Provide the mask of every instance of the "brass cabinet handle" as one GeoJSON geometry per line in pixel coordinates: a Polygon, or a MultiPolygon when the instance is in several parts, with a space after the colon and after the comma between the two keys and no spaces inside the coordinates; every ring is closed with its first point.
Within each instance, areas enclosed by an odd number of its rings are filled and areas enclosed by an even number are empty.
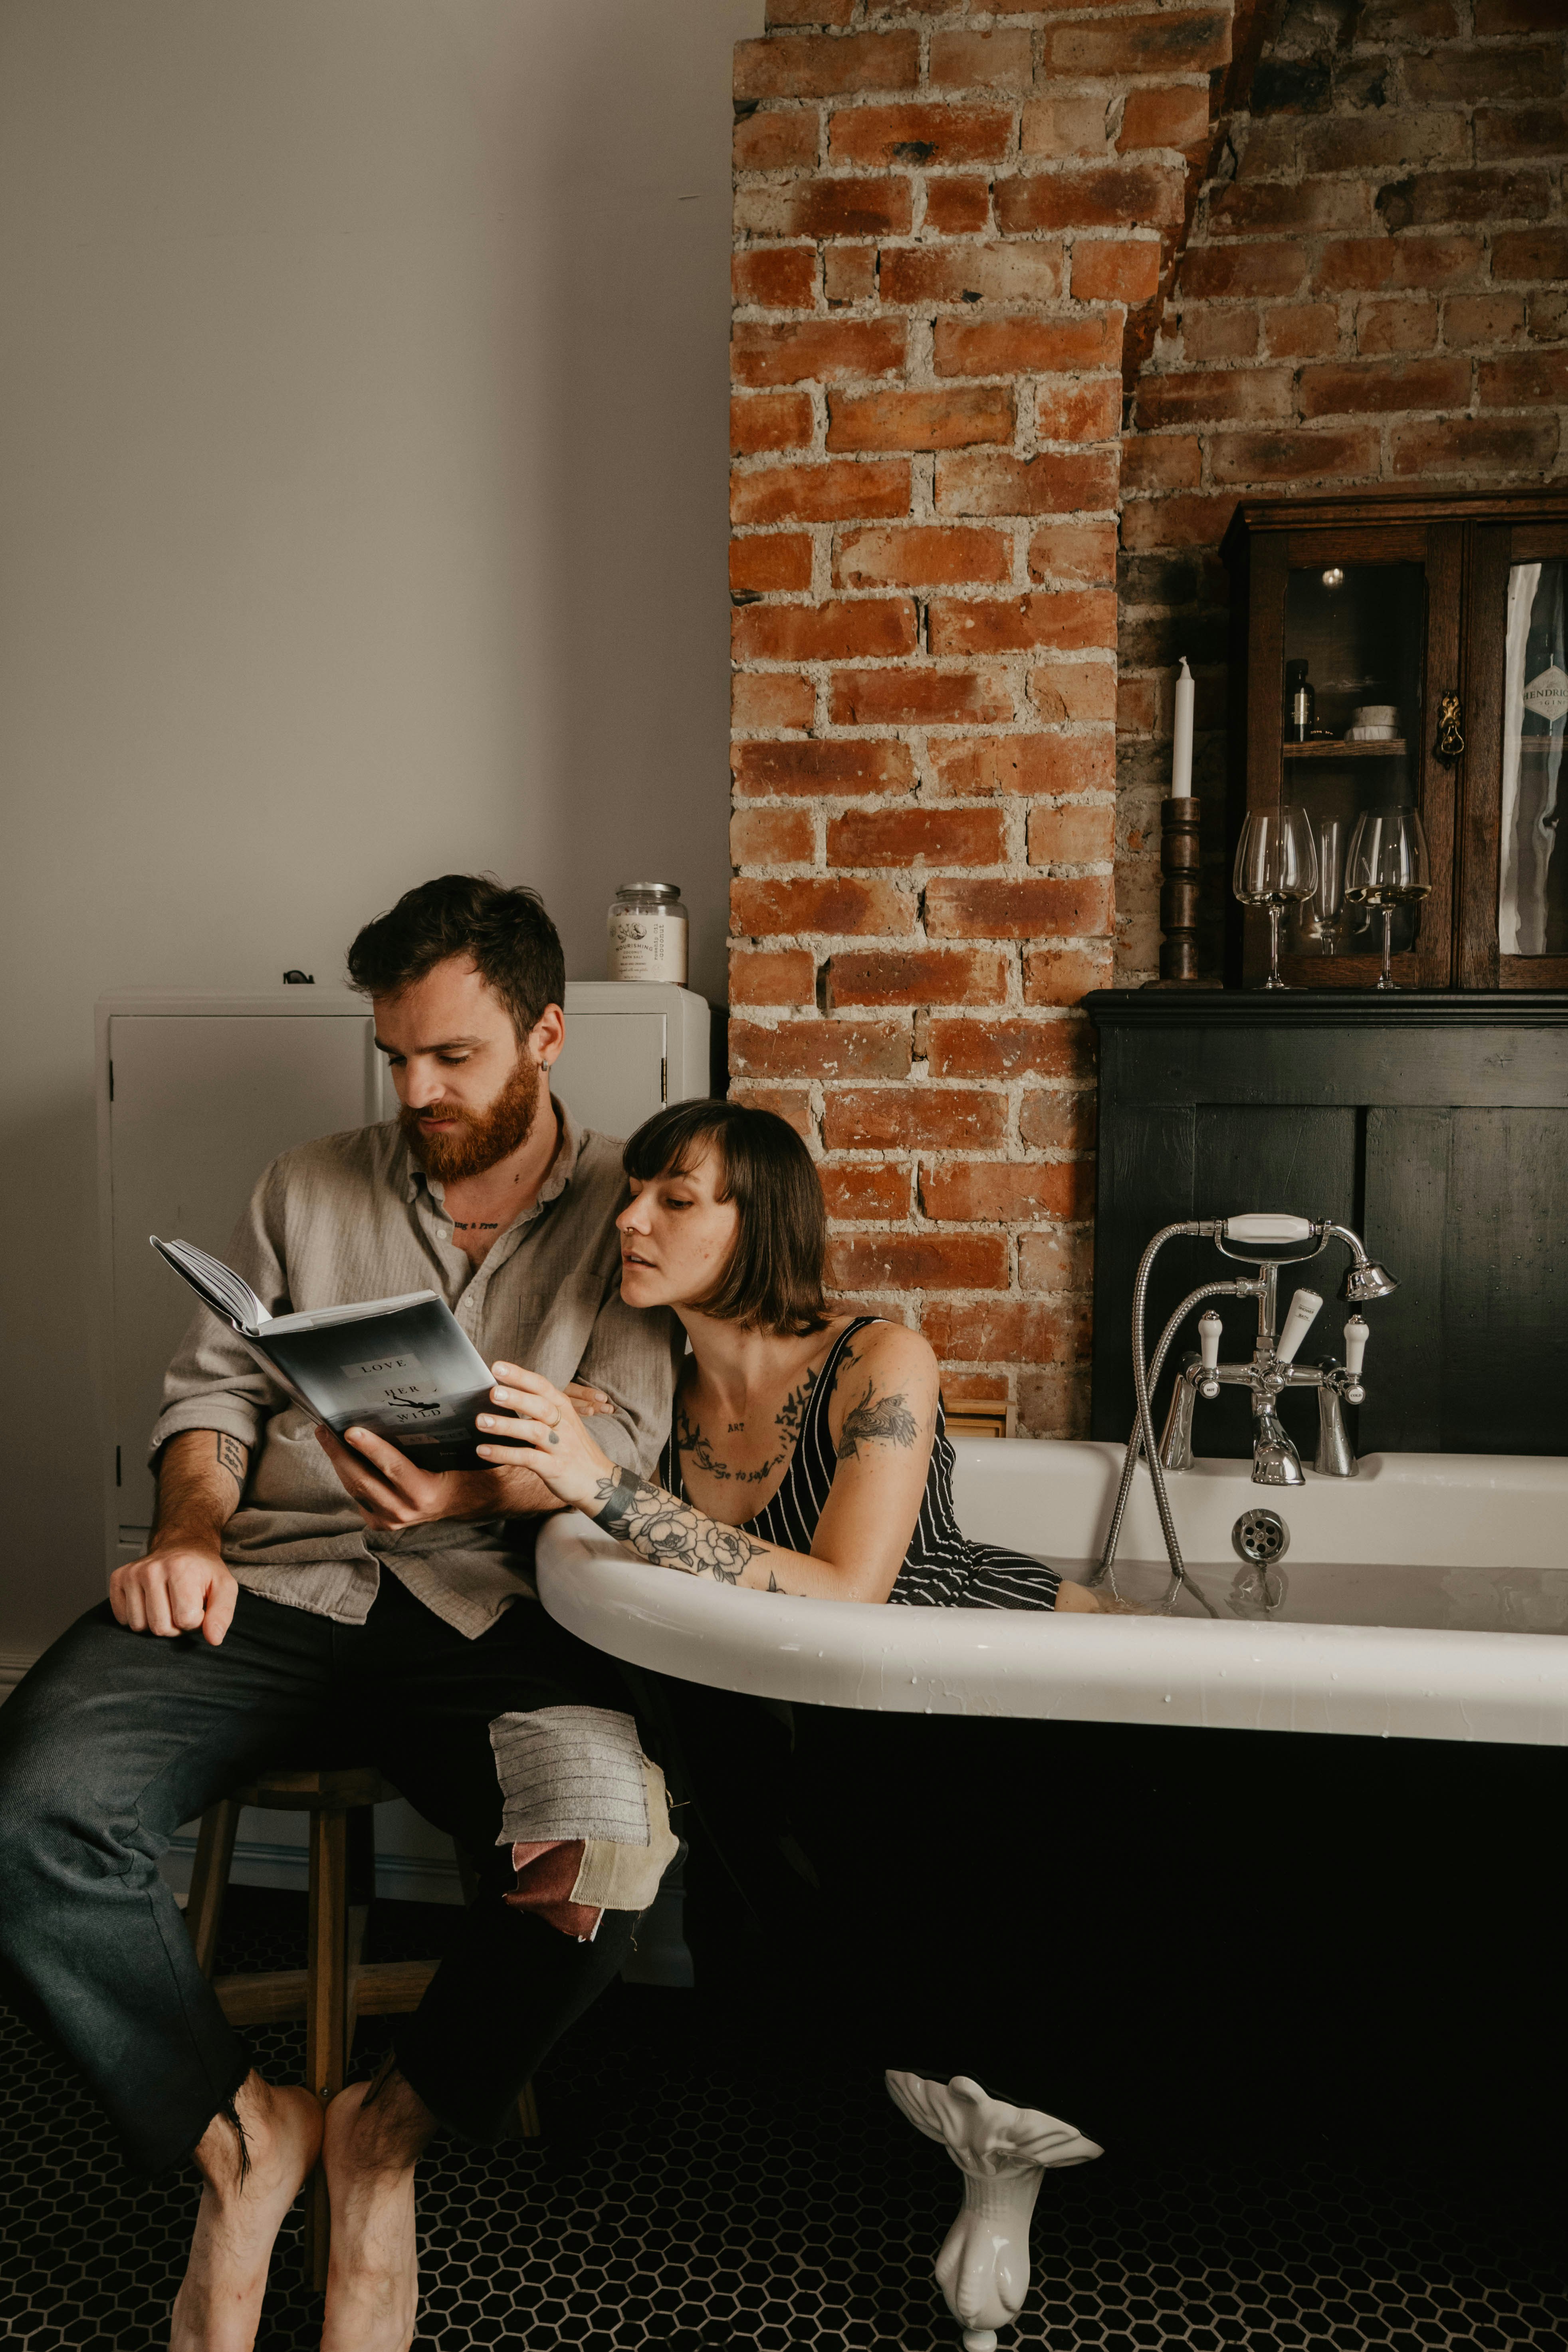
{"type": "Polygon", "coordinates": [[[1447,762],[1455,762],[1464,754],[1465,740],[1462,730],[1463,716],[1461,698],[1456,691],[1441,696],[1436,747],[1436,756],[1447,762]]]}

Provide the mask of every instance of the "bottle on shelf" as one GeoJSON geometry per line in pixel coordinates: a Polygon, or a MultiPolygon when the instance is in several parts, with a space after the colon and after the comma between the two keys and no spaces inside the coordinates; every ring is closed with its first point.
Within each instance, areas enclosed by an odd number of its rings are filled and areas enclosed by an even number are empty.
{"type": "Polygon", "coordinates": [[[1315,691],[1308,677],[1309,664],[1304,658],[1286,663],[1287,721],[1287,740],[1304,743],[1310,740],[1315,724],[1316,713],[1315,691]]]}

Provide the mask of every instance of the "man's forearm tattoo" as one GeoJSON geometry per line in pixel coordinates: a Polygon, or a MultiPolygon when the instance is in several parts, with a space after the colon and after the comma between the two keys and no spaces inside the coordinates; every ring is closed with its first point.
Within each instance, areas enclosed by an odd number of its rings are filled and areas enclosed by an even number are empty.
{"type": "Polygon", "coordinates": [[[592,1515],[605,1530],[631,1546],[650,1561],[733,1585],[763,1549],[739,1529],[711,1520],[635,1473],[618,1468],[613,1475],[597,1481],[592,1515]]]}
{"type": "Polygon", "coordinates": [[[868,1380],[862,1397],[846,1414],[837,1449],[837,1458],[840,1461],[857,1457],[861,1444],[876,1440],[911,1449],[919,1440],[920,1428],[902,1391],[879,1398],[874,1396],[874,1382],[868,1380]]]}
{"type": "Polygon", "coordinates": [[[216,1433],[217,1465],[231,1476],[243,1494],[248,1465],[248,1451],[240,1442],[226,1433],[216,1433]]]}

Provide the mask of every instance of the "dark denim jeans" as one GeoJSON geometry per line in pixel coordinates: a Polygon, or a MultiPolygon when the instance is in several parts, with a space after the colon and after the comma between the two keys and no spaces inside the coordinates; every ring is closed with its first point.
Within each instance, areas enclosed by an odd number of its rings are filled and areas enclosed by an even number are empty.
{"type": "Polygon", "coordinates": [[[106,1604],[86,1615],[44,1655],[0,1711],[0,1962],[17,2006],[68,2053],[109,2111],[134,2163],[153,2175],[183,2159],[244,2080],[251,2060],[197,1969],[184,1920],[156,1866],[176,1829],[267,1765],[372,1762],[482,1865],[480,1891],[416,2015],[398,2023],[400,2068],[439,2120],[477,2141],[497,2137],[521,2087],[557,2038],[614,1978],[628,1948],[636,1915],[606,1912],[594,1944],[580,1944],[500,1900],[511,1883],[509,1850],[496,1846],[502,1805],[487,1727],[501,1712],[584,1704],[633,1711],[616,1665],[557,1627],[537,1602],[520,1599],[476,1642],[457,1633],[386,1573],[365,1624],[348,1626],[241,1591],[228,1636],[215,1649],[195,1633],[165,1640],[121,1628],[106,1604]]]}

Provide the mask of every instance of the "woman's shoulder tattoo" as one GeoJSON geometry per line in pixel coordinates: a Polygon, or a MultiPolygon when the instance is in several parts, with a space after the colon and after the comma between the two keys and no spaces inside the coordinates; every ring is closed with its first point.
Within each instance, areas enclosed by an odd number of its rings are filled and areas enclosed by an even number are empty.
{"type": "Polygon", "coordinates": [[[920,1442],[921,1427],[902,1389],[877,1396],[874,1380],[868,1379],[860,1398],[846,1413],[837,1448],[837,1458],[841,1461],[858,1457],[862,1444],[879,1441],[910,1451],[920,1442]]]}

